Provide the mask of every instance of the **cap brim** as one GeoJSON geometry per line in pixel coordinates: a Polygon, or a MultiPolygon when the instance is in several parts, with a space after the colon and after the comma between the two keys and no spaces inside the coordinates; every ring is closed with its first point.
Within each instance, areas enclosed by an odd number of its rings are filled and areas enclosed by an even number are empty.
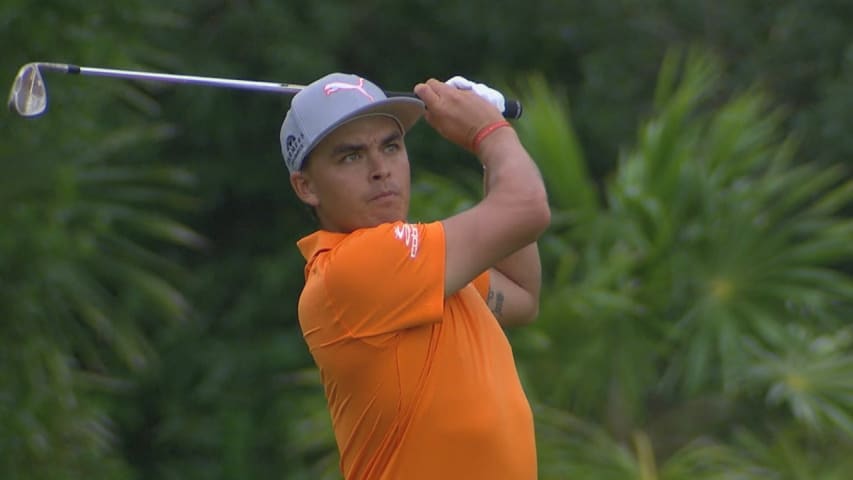
{"type": "Polygon", "coordinates": [[[317,135],[313,142],[306,147],[306,154],[302,161],[303,165],[315,147],[321,143],[329,134],[339,127],[357,118],[374,114],[390,116],[398,120],[403,130],[403,135],[416,124],[425,111],[425,105],[421,100],[409,97],[392,97],[374,102],[364,107],[355,110],[331,125],[317,135]]]}

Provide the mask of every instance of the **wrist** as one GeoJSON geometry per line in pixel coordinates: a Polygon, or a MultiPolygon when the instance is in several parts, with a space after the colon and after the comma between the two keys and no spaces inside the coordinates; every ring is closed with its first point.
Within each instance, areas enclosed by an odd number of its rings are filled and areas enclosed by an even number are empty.
{"type": "Polygon", "coordinates": [[[474,136],[471,142],[471,149],[475,154],[479,154],[482,142],[487,138],[493,135],[497,131],[505,127],[512,129],[512,125],[507,120],[500,120],[486,125],[479,130],[474,136]]]}
{"type": "Polygon", "coordinates": [[[477,158],[484,168],[496,167],[500,164],[502,164],[504,159],[511,158],[517,153],[519,148],[523,148],[517,135],[513,128],[499,128],[482,140],[478,146],[478,150],[475,152],[477,158]]]}

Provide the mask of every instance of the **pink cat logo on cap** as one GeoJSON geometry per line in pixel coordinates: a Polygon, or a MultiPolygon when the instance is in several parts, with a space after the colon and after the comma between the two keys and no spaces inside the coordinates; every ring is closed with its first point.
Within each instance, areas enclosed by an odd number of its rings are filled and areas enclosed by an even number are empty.
{"type": "Polygon", "coordinates": [[[364,79],[359,77],[359,84],[352,84],[344,82],[333,82],[329,83],[324,86],[324,93],[328,96],[339,91],[346,90],[355,90],[365,95],[373,103],[374,99],[364,88],[364,79]]]}

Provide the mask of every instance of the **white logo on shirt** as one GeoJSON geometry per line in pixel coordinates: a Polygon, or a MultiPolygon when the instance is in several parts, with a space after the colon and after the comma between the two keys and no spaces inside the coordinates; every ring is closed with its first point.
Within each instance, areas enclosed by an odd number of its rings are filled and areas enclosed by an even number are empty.
{"type": "Polygon", "coordinates": [[[415,258],[418,252],[419,246],[419,233],[416,227],[410,224],[395,225],[394,232],[395,237],[403,242],[406,246],[410,248],[410,257],[415,258]]]}

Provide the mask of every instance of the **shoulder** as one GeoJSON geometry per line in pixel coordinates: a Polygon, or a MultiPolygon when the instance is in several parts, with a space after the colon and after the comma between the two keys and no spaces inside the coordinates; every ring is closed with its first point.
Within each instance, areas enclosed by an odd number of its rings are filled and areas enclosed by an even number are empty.
{"type": "Polygon", "coordinates": [[[327,281],[349,283],[354,279],[362,283],[388,278],[396,273],[401,273],[423,271],[426,265],[431,266],[430,270],[438,265],[443,272],[445,246],[443,228],[440,222],[425,224],[417,223],[395,222],[354,231],[328,252],[325,263],[327,281]]]}
{"type": "Polygon", "coordinates": [[[313,292],[322,297],[319,301],[339,314],[348,331],[354,336],[363,337],[385,333],[440,320],[443,310],[443,280],[445,267],[443,231],[440,224],[412,224],[398,222],[355,231],[317,259],[320,265],[313,283],[313,292]]]}
{"type": "Polygon", "coordinates": [[[406,258],[417,259],[422,253],[427,254],[432,250],[443,246],[444,241],[443,228],[440,222],[426,224],[416,223],[394,222],[384,224],[374,227],[356,230],[350,234],[341,242],[331,252],[337,259],[355,257],[359,259],[393,259],[406,258]]]}

